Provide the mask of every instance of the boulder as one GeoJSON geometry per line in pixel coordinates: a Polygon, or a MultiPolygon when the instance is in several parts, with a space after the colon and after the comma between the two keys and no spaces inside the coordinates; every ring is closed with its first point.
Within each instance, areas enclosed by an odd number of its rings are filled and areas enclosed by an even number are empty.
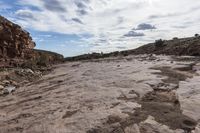
{"type": "Polygon", "coordinates": [[[6,94],[9,94],[15,91],[16,89],[17,88],[13,86],[9,86],[4,88],[4,92],[2,93],[6,94]]]}
{"type": "Polygon", "coordinates": [[[4,86],[0,85],[0,91],[4,89],[4,86]]]}
{"type": "Polygon", "coordinates": [[[11,84],[10,83],[10,81],[6,80],[5,80],[1,82],[5,85],[11,84]]]}

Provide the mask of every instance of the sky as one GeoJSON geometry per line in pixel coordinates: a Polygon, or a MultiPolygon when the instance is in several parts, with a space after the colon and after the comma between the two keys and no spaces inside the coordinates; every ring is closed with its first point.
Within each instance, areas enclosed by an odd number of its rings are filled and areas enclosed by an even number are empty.
{"type": "Polygon", "coordinates": [[[21,26],[29,32],[36,43],[36,48],[60,53],[67,57],[88,53],[97,52],[108,52],[126,50],[135,48],[145,44],[153,42],[158,39],[170,39],[174,37],[188,37],[200,32],[200,0],[0,0],[0,14],[15,23],[21,26]]]}

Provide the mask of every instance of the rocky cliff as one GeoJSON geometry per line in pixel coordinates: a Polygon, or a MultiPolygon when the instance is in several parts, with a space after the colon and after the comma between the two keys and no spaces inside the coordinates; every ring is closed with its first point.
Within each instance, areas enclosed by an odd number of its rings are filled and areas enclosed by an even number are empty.
{"type": "Polygon", "coordinates": [[[19,25],[13,23],[5,18],[1,16],[0,17],[0,67],[20,66],[28,61],[29,62],[35,63],[36,65],[41,64],[47,63],[50,64],[60,62],[63,58],[63,56],[56,53],[51,52],[47,51],[35,50],[33,49],[36,45],[29,33],[21,28],[19,25]],[[41,60],[42,62],[42,63],[40,62],[41,60]]]}
{"type": "Polygon", "coordinates": [[[31,58],[32,50],[35,46],[35,43],[33,42],[31,37],[29,33],[24,30],[19,26],[13,23],[5,18],[1,16],[0,17],[0,58],[1,62],[0,66],[8,65],[12,65],[12,63],[16,63],[21,61],[20,60],[31,58]]]}

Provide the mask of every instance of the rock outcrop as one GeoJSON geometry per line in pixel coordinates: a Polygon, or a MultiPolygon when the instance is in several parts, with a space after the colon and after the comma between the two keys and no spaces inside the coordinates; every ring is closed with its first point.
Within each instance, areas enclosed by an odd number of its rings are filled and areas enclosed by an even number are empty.
{"type": "Polygon", "coordinates": [[[37,50],[33,49],[36,45],[29,33],[21,28],[19,25],[13,23],[5,18],[1,16],[0,17],[0,67],[20,66],[24,65],[25,66],[33,65],[33,64],[37,65],[41,65],[45,66],[51,64],[57,63],[62,61],[63,60],[63,56],[59,54],[47,51],[37,50]],[[28,61],[28,65],[26,64],[28,61]]]}
{"type": "Polygon", "coordinates": [[[0,17],[0,58],[1,62],[0,66],[10,65],[19,63],[21,59],[22,60],[27,59],[32,57],[31,54],[32,54],[32,50],[35,46],[35,42],[33,42],[31,37],[29,33],[24,30],[18,25],[13,23],[5,18],[1,16],[0,17]]]}

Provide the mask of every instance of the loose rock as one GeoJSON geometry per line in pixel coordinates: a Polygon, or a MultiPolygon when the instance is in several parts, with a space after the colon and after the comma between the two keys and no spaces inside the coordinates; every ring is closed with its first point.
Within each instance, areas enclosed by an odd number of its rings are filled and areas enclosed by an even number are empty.
{"type": "Polygon", "coordinates": [[[13,86],[9,86],[4,88],[4,92],[2,93],[6,94],[9,94],[15,91],[16,89],[17,88],[13,86]]]}
{"type": "Polygon", "coordinates": [[[4,89],[4,86],[0,85],[0,91],[4,89]]]}

